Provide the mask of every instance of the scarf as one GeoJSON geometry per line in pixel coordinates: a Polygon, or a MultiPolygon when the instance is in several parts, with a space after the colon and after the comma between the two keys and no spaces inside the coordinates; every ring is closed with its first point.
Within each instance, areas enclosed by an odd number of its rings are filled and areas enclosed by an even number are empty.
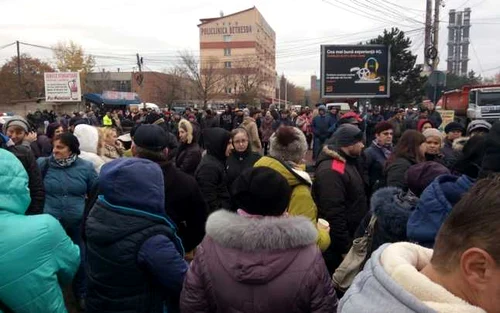
{"type": "Polygon", "coordinates": [[[102,155],[103,155],[108,158],[112,159],[116,159],[121,157],[123,153],[122,152],[121,150],[114,146],[108,144],[104,144],[104,146],[102,150],[102,155]]]}
{"type": "Polygon", "coordinates": [[[378,148],[381,149],[386,159],[388,159],[392,153],[392,144],[383,146],[378,144],[379,143],[375,140],[373,140],[373,144],[378,148]]]}
{"type": "Polygon", "coordinates": [[[55,159],[54,155],[53,158],[58,165],[65,168],[70,166],[77,160],[78,156],[77,154],[71,154],[68,158],[62,159],[55,159]]]}

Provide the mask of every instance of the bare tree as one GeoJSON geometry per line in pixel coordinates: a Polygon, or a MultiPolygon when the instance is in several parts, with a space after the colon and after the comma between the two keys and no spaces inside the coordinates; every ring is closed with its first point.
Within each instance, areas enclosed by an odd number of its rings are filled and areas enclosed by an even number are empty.
{"type": "Polygon", "coordinates": [[[217,58],[210,58],[200,65],[193,55],[186,52],[180,54],[181,62],[179,69],[183,74],[193,82],[194,86],[194,92],[199,100],[203,101],[203,107],[207,108],[208,102],[214,99],[218,96],[223,93],[226,86],[226,80],[228,72],[217,58]]]}
{"type": "Polygon", "coordinates": [[[256,99],[262,97],[264,92],[263,89],[266,84],[271,84],[274,79],[271,75],[265,73],[256,58],[245,58],[236,62],[236,65],[232,71],[230,78],[235,90],[235,96],[239,102],[251,105],[255,105],[256,99]]]}

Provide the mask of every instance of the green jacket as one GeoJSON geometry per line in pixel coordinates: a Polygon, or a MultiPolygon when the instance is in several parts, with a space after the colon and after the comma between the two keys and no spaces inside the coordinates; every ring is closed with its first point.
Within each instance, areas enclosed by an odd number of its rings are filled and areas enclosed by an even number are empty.
{"type": "Polygon", "coordinates": [[[56,219],[47,214],[27,216],[24,215],[30,203],[30,198],[27,173],[15,156],[4,149],[0,149],[0,294],[0,300],[9,308],[15,312],[46,313],[52,313],[67,312],[59,283],[66,284],[70,283],[80,263],[80,257],[79,248],[72,242],[56,219]]]}
{"type": "MultiPolygon", "coordinates": [[[[288,213],[293,216],[301,215],[309,218],[315,226],[317,225],[318,215],[318,210],[311,194],[311,187],[312,183],[308,174],[300,168],[293,168],[290,166],[286,166],[281,162],[276,159],[269,157],[262,157],[253,167],[267,167],[277,171],[285,178],[293,189],[289,206],[288,213]]],[[[320,229],[318,227],[318,238],[317,243],[320,249],[324,251],[329,247],[331,242],[328,230],[320,229]]]]}

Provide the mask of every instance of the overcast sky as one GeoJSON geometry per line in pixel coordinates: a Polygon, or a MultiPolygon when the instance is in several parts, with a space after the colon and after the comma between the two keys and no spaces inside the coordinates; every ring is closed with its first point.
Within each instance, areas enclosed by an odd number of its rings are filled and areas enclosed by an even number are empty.
{"type": "MultiPolygon", "coordinates": [[[[222,10],[226,15],[249,8],[255,5],[277,34],[277,73],[283,73],[296,84],[308,87],[311,74],[319,74],[320,61],[319,54],[321,44],[340,44],[355,43],[375,37],[387,27],[396,26],[408,31],[413,41],[412,49],[420,55],[418,61],[422,63],[424,14],[425,0],[291,0],[285,1],[279,0],[186,0],[182,1],[124,0],[91,0],[74,2],[57,0],[34,1],[30,0],[0,0],[2,16],[0,20],[0,47],[18,40],[22,42],[44,46],[51,46],[61,40],[72,40],[82,45],[88,53],[96,55],[98,69],[116,70],[129,71],[133,69],[137,52],[144,56],[146,69],[160,70],[172,67],[177,59],[178,52],[188,50],[197,55],[199,45],[198,24],[200,18],[217,17],[222,10]]],[[[445,7],[441,9],[441,21],[447,21],[449,9],[472,7],[471,43],[469,67],[484,76],[492,76],[500,70],[500,41],[498,37],[500,30],[500,11],[497,0],[446,0],[445,7]]],[[[53,62],[51,50],[21,45],[21,51],[49,62],[53,62]]],[[[446,54],[447,24],[441,22],[440,37],[441,69],[446,69],[446,54]]],[[[0,50],[0,65],[17,52],[14,45],[0,50]]]]}

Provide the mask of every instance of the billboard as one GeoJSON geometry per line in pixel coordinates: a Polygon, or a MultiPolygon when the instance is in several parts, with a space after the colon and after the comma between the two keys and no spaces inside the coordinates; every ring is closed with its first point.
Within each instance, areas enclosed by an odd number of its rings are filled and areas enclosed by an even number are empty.
{"type": "Polygon", "coordinates": [[[390,47],[383,45],[321,45],[321,98],[390,98],[390,47]]]}
{"type": "Polygon", "coordinates": [[[78,72],[51,72],[47,73],[44,73],[45,91],[45,97],[47,102],[77,102],[81,101],[81,90],[80,77],[78,72]]]}

